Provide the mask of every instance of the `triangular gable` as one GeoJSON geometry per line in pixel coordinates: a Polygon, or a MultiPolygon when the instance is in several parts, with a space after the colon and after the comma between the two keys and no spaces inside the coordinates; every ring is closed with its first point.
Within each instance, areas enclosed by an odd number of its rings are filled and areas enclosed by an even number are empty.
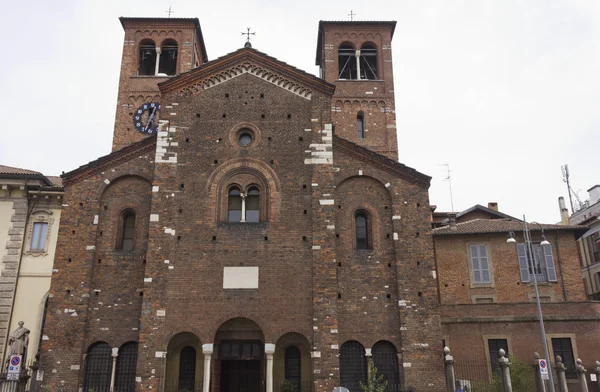
{"type": "Polygon", "coordinates": [[[431,177],[419,172],[416,170],[396,161],[378,153],[358,145],[338,136],[333,136],[333,145],[334,157],[337,150],[349,156],[374,166],[408,182],[416,184],[429,189],[431,177]]]}
{"type": "Polygon", "coordinates": [[[306,99],[310,99],[314,90],[330,95],[334,92],[335,86],[325,81],[256,50],[251,48],[242,48],[237,51],[216,59],[190,71],[179,75],[159,84],[161,94],[176,91],[182,94],[192,94],[197,91],[211,88],[233,78],[246,74],[251,74],[268,82],[306,99]]]}
{"type": "Polygon", "coordinates": [[[520,221],[519,219],[487,207],[477,204],[476,205],[458,213],[456,217],[457,219],[464,218],[465,222],[472,219],[467,219],[469,214],[472,214],[478,211],[486,213],[496,217],[490,219],[510,219],[520,221]]]}
{"type": "Polygon", "coordinates": [[[101,157],[67,173],[62,174],[63,185],[66,186],[76,183],[128,161],[141,155],[154,152],[156,148],[156,135],[154,135],[120,149],[109,154],[101,157]]]}

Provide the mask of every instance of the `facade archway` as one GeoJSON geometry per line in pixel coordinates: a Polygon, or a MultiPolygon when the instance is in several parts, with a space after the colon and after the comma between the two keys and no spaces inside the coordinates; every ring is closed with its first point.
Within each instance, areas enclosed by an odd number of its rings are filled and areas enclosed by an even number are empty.
{"type": "Polygon", "coordinates": [[[299,392],[302,391],[311,390],[312,380],[312,363],[310,353],[310,344],[306,337],[298,333],[293,332],[285,334],[279,338],[276,344],[274,358],[274,386],[273,391],[283,391],[284,379],[296,386],[295,390],[299,392]]]}
{"type": "Polygon", "coordinates": [[[202,346],[199,338],[192,333],[186,332],[175,334],[168,343],[167,354],[165,380],[165,392],[178,392],[187,390],[194,391],[202,391],[204,373],[203,362],[202,346]]]}
{"type": "Polygon", "coordinates": [[[265,390],[266,382],[265,342],[263,333],[259,325],[247,318],[238,317],[229,320],[222,324],[217,331],[214,341],[214,358],[211,377],[212,392],[259,392],[265,390]]]}

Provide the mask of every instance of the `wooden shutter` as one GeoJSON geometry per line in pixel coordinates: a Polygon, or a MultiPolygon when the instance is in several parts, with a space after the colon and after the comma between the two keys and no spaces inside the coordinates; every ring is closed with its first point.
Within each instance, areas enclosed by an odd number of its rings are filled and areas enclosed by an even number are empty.
{"type": "Polygon", "coordinates": [[[517,244],[517,248],[518,258],[520,272],[521,282],[530,282],[531,280],[528,263],[527,257],[526,246],[525,244],[517,244]]]}
{"type": "Polygon", "coordinates": [[[554,266],[553,256],[552,251],[552,245],[542,245],[545,262],[545,264],[548,280],[548,281],[553,282],[557,282],[557,277],[556,270],[554,266]]]}
{"type": "Polygon", "coordinates": [[[473,279],[473,283],[478,284],[486,283],[490,283],[490,275],[488,259],[487,254],[487,247],[484,245],[470,245],[471,264],[473,279]]]}

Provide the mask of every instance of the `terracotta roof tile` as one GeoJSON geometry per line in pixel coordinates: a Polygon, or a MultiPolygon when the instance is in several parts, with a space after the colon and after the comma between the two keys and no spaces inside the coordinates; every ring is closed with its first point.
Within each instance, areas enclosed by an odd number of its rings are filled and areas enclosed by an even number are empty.
{"type": "Polygon", "coordinates": [[[2,165],[0,165],[0,174],[7,174],[28,175],[42,175],[42,173],[30,170],[2,165]]]}
{"type": "MultiPolygon", "coordinates": [[[[431,233],[435,236],[440,235],[456,235],[467,234],[490,233],[507,233],[511,231],[516,232],[523,231],[524,227],[522,222],[517,220],[503,219],[476,219],[469,221],[456,224],[456,230],[451,230],[450,226],[446,226],[433,229],[431,233]]],[[[585,226],[550,224],[540,224],[544,230],[566,230],[577,231],[586,230],[585,226]]],[[[540,225],[534,223],[527,225],[531,231],[540,231],[540,225]]]]}

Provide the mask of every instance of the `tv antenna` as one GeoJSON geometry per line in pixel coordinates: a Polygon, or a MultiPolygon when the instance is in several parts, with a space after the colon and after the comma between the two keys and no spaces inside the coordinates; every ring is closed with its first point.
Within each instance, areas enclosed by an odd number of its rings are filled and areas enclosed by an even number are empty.
{"type": "Polygon", "coordinates": [[[572,197],[574,196],[578,205],[578,210],[581,209],[581,208],[583,204],[578,196],[578,194],[574,191],[573,190],[570,184],[570,178],[568,166],[566,163],[565,165],[561,166],[562,173],[563,177],[563,182],[565,182],[566,183],[568,192],[571,209],[571,214],[575,213],[575,211],[572,197]]]}
{"type": "Polygon", "coordinates": [[[446,176],[443,181],[448,181],[450,198],[451,204],[451,212],[454,212],[453,197],[452,189],[451,184],[451,174],[452,170],[450,170],[450,165],[446,163],[445,164],[441,164],[441,166],[445,166],[446,168],[445,173],[446,171],[446,176]]]}

